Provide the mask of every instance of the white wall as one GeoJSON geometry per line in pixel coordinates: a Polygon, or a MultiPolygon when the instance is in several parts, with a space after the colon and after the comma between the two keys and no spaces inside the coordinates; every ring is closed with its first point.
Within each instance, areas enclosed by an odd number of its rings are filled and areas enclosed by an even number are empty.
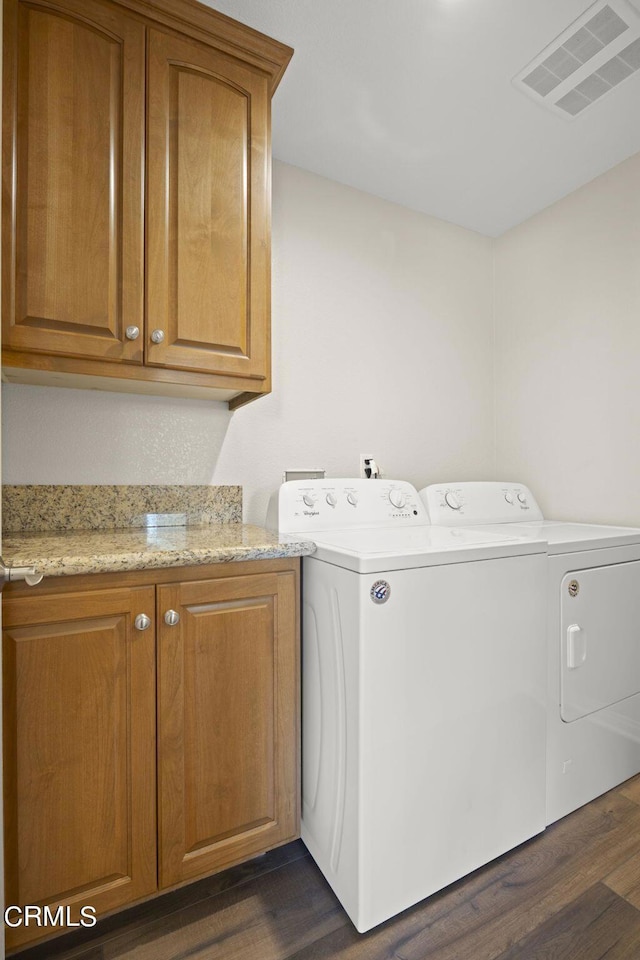
{"type": "Polygon", "coordinates": [[[496,398],[497,474],[528,483],[536,491],[546,516],[640,525],[640,153],[506,234],[496,242],[496,398]]]}
{"type": "Polygon", "coordinates": [[[286,165],[274,164],[273,229],[273,394],[231,414],[223,404],[15,385],[4,385],[4,478],[5,483],[238,483],[244,486],[246,520],[262,523],[269,493],[278,486],[285,467],[325,467],[329,476],[356,475],[360,452],[373,454],[388,474],[421,484],[448,477],[464,479],[491,477],[493,464],[493,244],[492,240],[286,165]]]}

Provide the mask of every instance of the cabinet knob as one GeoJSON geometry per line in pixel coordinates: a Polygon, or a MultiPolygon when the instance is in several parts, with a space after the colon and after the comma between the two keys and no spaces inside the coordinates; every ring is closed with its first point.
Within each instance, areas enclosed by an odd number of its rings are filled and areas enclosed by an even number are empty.
{"type": "Polygon", "coordinates": [[[174,626],[178,624],[180,620],[180,615],[174,610],[170,609],[164,613],[164,622],[169,626],[174,626]]]}
{"type": "Polygon", "coordinates": [[[154,329],[151,334],[151,341],[154,343],[159,344],[163,342],[165,337],[164,331],[160,329],[154,329]]]}
{"type": "Polygon", "coordinates": [[[145,630],[149,628],[151,624],[151,619],[146,614],[142,613],[136,616],[134,621],[134,625],[136,629],[141,631],[145,630]]]}
{"type": "Polygon", "coordinates": [[[126,328],[125,333],[126,338],[130,340],[135,340],[139,337],[140,331],[139,326],[131,325],[126,328]]]}

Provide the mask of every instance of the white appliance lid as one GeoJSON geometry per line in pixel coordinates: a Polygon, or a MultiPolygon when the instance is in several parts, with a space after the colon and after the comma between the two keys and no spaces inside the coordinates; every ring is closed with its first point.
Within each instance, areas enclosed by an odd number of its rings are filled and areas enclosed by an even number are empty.
{"type": "Polygon", "coordinates": [[[622,527],[548,520],[531,522],[500,524],[484,524],[481,529],[492,535],[511,535],[529,541],[545,540],[548,544],[548,554],[558,554],[586,550],[628,545],[640,543],[640,528],[622,527]]]}
{"type": "Polygon", "coordinates": [[[379,528],[333,530],[320,532],[312,535],[317,547],[313,557],[362,573],[414,568],[426,566],[483,560],[546,552],[546,541],[534,538],[513,537],[503,530],[499,534],[475,528],[467,529],[432,526],[421,526],[409,529],[379,528]]]}

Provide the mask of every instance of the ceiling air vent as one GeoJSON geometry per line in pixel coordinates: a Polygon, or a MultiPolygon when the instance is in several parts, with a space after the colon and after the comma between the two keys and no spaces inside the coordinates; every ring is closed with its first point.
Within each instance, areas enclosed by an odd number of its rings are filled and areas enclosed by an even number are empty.
{"type": "Polygon", "coordinates": [[[575,117],[623,81],[640,70],[640,12],[626,0],[599,0],[550,44],[513,79],[515,85],[538,102],[567,119],[575,117]]]}

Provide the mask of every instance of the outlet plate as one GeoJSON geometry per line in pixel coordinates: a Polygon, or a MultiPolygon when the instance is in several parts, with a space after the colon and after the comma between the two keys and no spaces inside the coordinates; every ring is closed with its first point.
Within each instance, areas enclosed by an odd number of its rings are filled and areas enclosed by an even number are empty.
{"type": "Polygon", "coordinates": [[[369,455],[360,454],[359,477],[366,479],[372,478],[367,473],[367,462],[371,461],[375,464],[378,471],[378,477],[380,474],[380,469],[375,460],[375,458],[369,455]]]}
{"type": "Polygon", "coordinates": [[[283,482],[298,480],[313,479],[324,479],[326,472],[324,468],[295,468],[293,469],[285,470],[283,474],[283,482]]]}

